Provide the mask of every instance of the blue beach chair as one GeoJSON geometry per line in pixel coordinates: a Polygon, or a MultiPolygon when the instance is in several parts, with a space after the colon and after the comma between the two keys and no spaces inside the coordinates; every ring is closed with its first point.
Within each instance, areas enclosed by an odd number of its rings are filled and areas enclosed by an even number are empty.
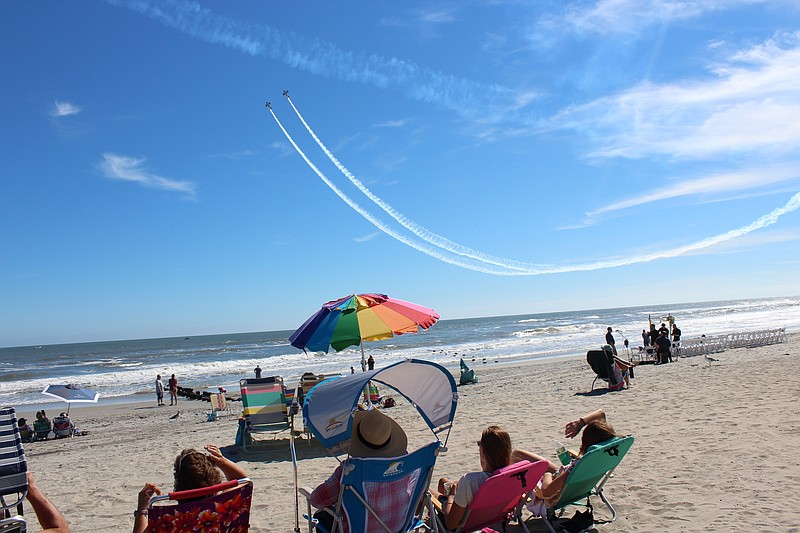
{"type": "Polygon", "coordinates": [[[26,532],[26,524],[23,514],[23,501],[27,493],[28,485],[27,474],[28,470],[17,422],[16,413],[13,407],[0,408],[0,532],[26,532]]]}

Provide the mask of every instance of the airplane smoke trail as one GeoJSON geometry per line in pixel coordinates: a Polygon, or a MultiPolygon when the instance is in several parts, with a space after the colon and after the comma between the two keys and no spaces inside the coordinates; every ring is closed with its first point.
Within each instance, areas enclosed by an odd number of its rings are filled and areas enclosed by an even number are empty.
{"type": "Polygon", "coordinates": [[[341,163],[319,138],[312,129],[294,104],[287,90],[284,94],[299,119],[317,144],[330,160],[348,179],[355,186],[374,203],[404,227],[428,243],[454,254],[461,255],[481,262],[514,270],[528,270],[533,267],[546,269],[546,265],[530,265],[508,259],[495,257],[459,244],[433,232],[410,220],[376,195],[368,188],[341,163]]]}
{"type": "MultiPolygon", "coordinates": [[[[682,246],[646,254],[609,260],[563,265],[539,265],[515,261],[513,267],[495,264],[502,269],[491,268],[451,258],[444,254],[429,249],[417,242],[392,230],[353,201],[325,176],[306,156],[284,128],[270,106],[271,114],[291,144],[315,173],[347,204],[379,229],[399,241],[415,249],[444,262],[467,269],[489,274],[505,276],[525,276],[595,270],[625,266],[680,256],[738,238],[776,223],[781,216],[795,211],[800,208],[800,192],[796,193],[784,206],[777,208],[747,225],[682,246]]],[[[401,215],[389,205],[375,196],[381,203],[373,201],[383,209],[383,204],[413,227],[423,228],[401,215]]],[[[492,257],[476,251],[475,256],[492,257]]],[[[445,251],[458,255],[462,255],[447,249],[439,247],[445,251]]],[[[301,121],[305,122],[295,108],[301,121]]],[[[479,261],[478,257],[469,257],[479,261]]],[[[306,128],[313,134],[306,123],[306,128]]],[[[343,168],[340,163],[336,167],[343,168]]]]}
{"type": "Polygon", "coordinates": [[[443,262],[468,269],[489,274],[502,275],[507,275],[505,272],[467,263],[457,259],[453,259],[428,248],[397,232],[387,226],[381,221],[373,216],[350,198],[333,183],[313,164],[292,138],[280,121],[272,108],[268,105],[267,107],[281,130],[287,139],[306,163],[328,187],[348,205],[377,228],[397,240],[417,250],[443,262]]]}
{"type": "Polygon", "coordinates": [[[483,116],[491,116],[490,108],[505,109],[514,98],[512,89],[495,84],[482,83],[435,71],[403,59],[341,49],[332,43],[316,39],[305,38],[292,32],[285,32],[271,26],[251,23],[216,14],[194,2],[183,0],[104,0],[109,4],[123,7],[154,19],[166,26],[207,42],[222,45],[249,55],[266,57],[297,69],[330,78],[371,85],[383,89],[390,87],[400,88],[412,100],[436,104],[466,117],[472,117],[482,112],[483,116]]]}

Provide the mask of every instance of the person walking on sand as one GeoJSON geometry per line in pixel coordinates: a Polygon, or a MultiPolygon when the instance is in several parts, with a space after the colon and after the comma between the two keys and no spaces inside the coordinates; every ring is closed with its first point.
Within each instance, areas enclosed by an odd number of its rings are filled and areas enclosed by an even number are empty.
{"type": "Polygon", "coordinates": [[[178,391],[178,382],[176,378],[175,374],[172,374],[168,382],[170,397],[170,401],[171,401],[170,405],[177,405],[178,401],[177,393],[178,391]]]}
{"type": "Polygon", "coordinates": [[[164,406],[164,385],[160,374],[158,374],[155,383],[155,389],[157,397],[157,406],[164,406]]]}
{"type": "Polygon", "coordinates": [[[372,355],[371,354],[367,360],[368,371],[369,370],[374,370],[375,361],[372,355]]]}
{"type": "Polygon", "coordinates": [[[615,345],[615,340],[612,333],[612,327],[608,327],[607,332],[605,336],[606,343],[611,346],[613,355],[617,357],[617,351],[615,345]]]}
{"type": "Polygon", "coordinates": [[[260,379],[261,378],[262,370],[258,364],[257,365],[254,370],[255,375],[256,379],[260,379]]]}

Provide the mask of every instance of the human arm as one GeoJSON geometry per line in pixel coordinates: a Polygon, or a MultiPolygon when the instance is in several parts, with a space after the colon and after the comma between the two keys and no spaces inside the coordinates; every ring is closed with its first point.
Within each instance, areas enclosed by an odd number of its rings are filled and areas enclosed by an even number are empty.
{"type": "Polygon", "coordinates": [[[42,528],[41,533],[69,533],[70,529],[68,523],[63,515],[56,507],[39,489],[32,474],[29,470],[27,474],[28,484],[27,499],[34,510],[40,525],[42,528]]]}
{"type": "Polygon", "coordinates": [[[448,529],[453,530],[457,528],[463,518],[466,511],[466,507],[462,506],[455,502],[455,497],[458,490],[458,483],[454,483],[448,487],[446,499],[443,503],[443,513],[445,517],[445,524],[448,529]]]}
{"type": "Polygon", "coordinates": [[[133,533],[143,533],[147,530],[148,520],[147,511],[149,502],[152,496],[162,494],[161,490],[153,483],[147,483],[140,491],[138,495],[138,500],[137,509],[134,514],[134,520],[133,533]]]}
{"type": "Polygon", "coordinates": [[[340,490],[341,465],[336,468],[331,476],[312,491],[309,497],[309,502],[314,508],[319,509],[335,504],[338,498],[340,490]]]}
{"type": "Polygon", "coordinates": [[[520,461],[527,460],[532,463],[542,460],[548,461],[548,465],[547,472],[555,473],[559,469],[559,465],[543,457],[533,453],[523,450],[515,449],[512,453],[511,458],[512,464],[520,461]]]}
{"type": "Polygon", "coordinates": [[[223,473],[228,481],[247,477],[247,474],[243,468],[223,456],[221,452],[217,446],[209,444],[204,447],[209,453],[209,458],[223,473]]]}
{"type": "Polygon", "coordinates": [[[569,422],[565,425],[565,437],[570,438],[575,437],[586,425],[593,421],[603,420],[603,422],[606,418],[604,411],[601,409],[581,417],[577,420],[569,422]]]}

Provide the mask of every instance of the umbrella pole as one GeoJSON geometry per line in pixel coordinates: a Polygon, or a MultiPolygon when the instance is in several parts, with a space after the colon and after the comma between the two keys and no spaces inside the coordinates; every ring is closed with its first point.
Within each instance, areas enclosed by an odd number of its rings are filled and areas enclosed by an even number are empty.
{"type": "Polygon", "coordinates": [[[298,484],[297,465],[295,445],[294,440],[294,415],[292,415],[292,421],[290,425],[290,447],[293,467],[294,477],[295,499],[295,522],[294,533],[300,533],[299,522],[299,491],[298,484]]]}
{"type": "Polygon", "coordinates": [[[363,345],[363,341],[360,342],[361,356],[361,363],[362,371],[366,371],[366,360],[363,345]]]}

